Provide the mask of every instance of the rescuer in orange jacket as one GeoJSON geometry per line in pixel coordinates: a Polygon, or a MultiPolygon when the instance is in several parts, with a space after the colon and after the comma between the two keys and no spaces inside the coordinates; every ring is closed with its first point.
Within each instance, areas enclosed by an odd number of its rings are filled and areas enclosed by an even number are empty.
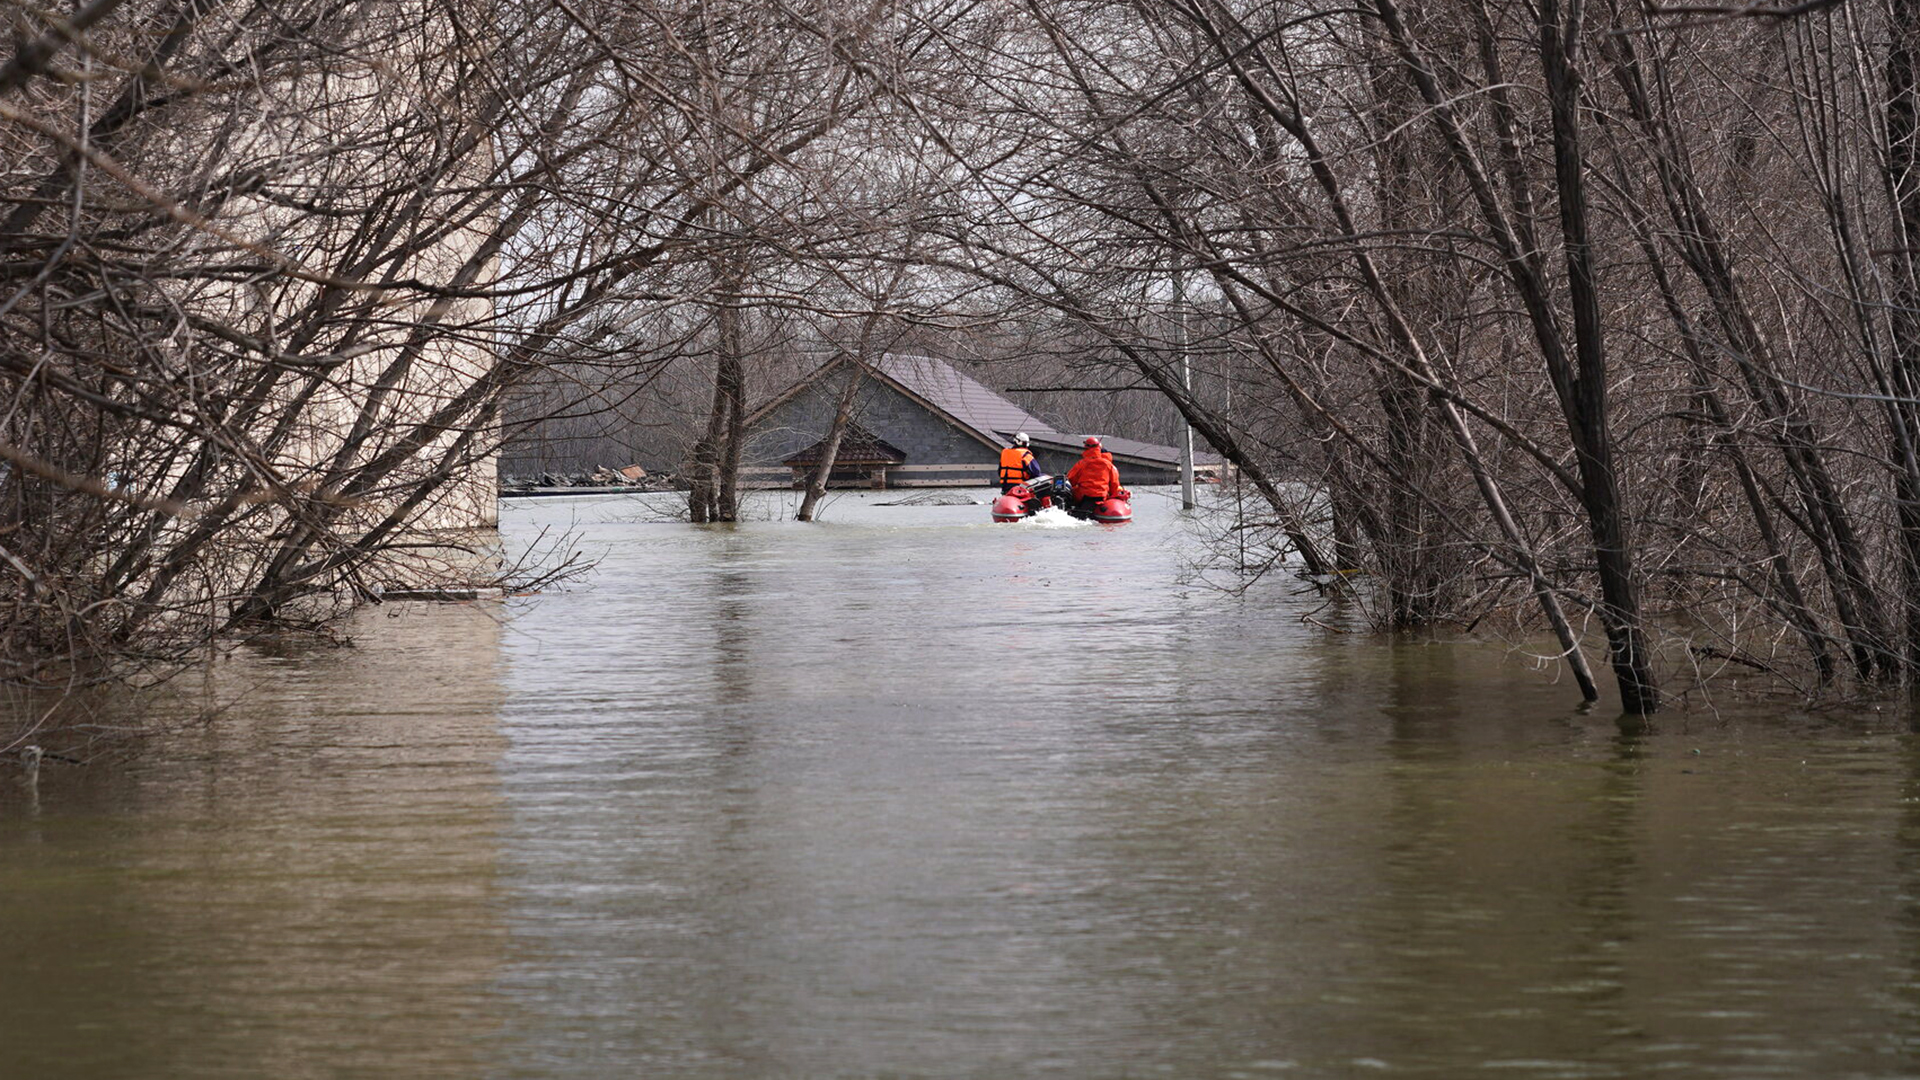
{"type": "MultiPolygon", "coordinates": [[[[1113,477],[1114,489],[1109,497],[1130,500],[1132,493],[1120,485],[1117,470],[1115,466],[1113,477]]],[[[1113,463],[1113,454],[1102,446],[1101,454],[1111,467],[1113,463]]]]}
{"type": "Polygon", "coordinates": [[[1115,467],[1108,456],[1104,455],[1097,437],[1088,436],[1084,441],[1083,457],[1068,471],[1068,477],[1076,502],[1082,506],[1104,499],[1121,497],[1124,493],[1115,467]]]}
{"type": "Polygon", "coordinates": [[[1018,432],[1013,437],[1013,446],[1003,449],[1000,453],[998,472],[998,480],[1002,494],[1008,493],[1014,485],[1023,483],[1040,473],[1037,463],[1028,446],[1030,439],[1026,432],[1018,432]]]}

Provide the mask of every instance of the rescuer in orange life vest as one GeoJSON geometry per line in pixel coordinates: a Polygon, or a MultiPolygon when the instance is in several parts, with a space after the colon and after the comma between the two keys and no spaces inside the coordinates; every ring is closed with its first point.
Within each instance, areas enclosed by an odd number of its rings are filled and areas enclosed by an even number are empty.
{"type": "Polygon", "coordinates": [[[1083,443],[1083,456],[1069,471],[1067,476],[1076,501],[1082,506],[1108,498],[1130,498],[1130,494],[1122,487],[1116,468],[1096,437],[1088,436],[1083,443]]]}
{"type": "Polygon", "coordinates": [[[1030,440],[1026,432],[1018,432],[1013,437],[1013,445],[1000,451],[998,478],[1002,494],[1008,493],[1012,487],[1041,474],[1032,452],[1027,448],[1030,440]]]}

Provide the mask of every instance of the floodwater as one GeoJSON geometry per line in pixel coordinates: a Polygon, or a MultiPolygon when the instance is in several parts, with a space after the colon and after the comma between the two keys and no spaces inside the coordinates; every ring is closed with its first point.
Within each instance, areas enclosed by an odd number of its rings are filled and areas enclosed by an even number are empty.
{"type": "Polygon", "coordinates": [[[393,605],[355,617],[352,648],[240,653],[147,708],[225,711],[115,768],[47,765],[34,791],[0,777],[0,1077],[1370,1077],[1884,1077],[1920,1075],[1920,740],[1881,715],[1697,706],[1638,731],[1499,646],[1332,633],[1342,615],[1287,581],[1235,598],[1189,581],[1198,543],[1164,491],[1148,491],[1125,528],[988,525],[985,506],[883,507],[886,496],[841,496],[818,526],[765,520],[730,528],[665,523],[634,497],[533,500],[506,507],[511,544],[568,533],[600,563],[584,585],[503,604],[393,605]]]}

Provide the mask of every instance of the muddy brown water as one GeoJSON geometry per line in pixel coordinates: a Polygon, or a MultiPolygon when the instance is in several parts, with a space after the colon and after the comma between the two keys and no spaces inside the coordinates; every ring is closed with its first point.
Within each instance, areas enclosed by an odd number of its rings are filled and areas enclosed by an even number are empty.
{"type": "Polygon", "coordinates": [[[144,708],[228,707],[223,715],[114,770],[47,766],[34,792],[0,777],[0,1077],[900,1077],[1119,1076],[1886,1077],[1920,1075],[1920,741],[1874,712],[1810,717],[1751,703],[1697,709],[1637,731],[1495,645],[1330,634],[1301,620],[1319,603],[1280,584],[1239,599],[1182,580],[1196,543],[1165,492],[1143,492],[1137,522],[1124,528],[987,525],[985,506],[881,507],[884,496],[841,496],[814,527],[769,520],[728,528],[663,523],[635,498],[522,500],[505,508],[510,543],[570,527],[601,564],[584,586],[498,605],[393,605],[355,617],[352,649],[238,654],[144,708]]]}

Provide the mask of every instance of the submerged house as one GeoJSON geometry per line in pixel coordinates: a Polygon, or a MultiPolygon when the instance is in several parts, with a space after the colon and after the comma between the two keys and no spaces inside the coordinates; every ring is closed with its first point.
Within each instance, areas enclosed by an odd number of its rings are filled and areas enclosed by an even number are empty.
{"type": "MultiPolygon", "coordinates": [[[[1036,459],[1043,472],[1062,473],[1080,456],[1083,433],[1063,433],[941,359],[890,354],[871,360],[864,371],[848,357],[836,358],[751,411],[745,420],[747,433],[742,480],[756,487],[799,485],[816,462],[849,377],[863,378],[829,485],[835,487],[985,486],[995,483],[998,454],[1016,432],[1028,432],[1036,459]]],[[[1174,447],[1100,435],[1128,486],[1179,482],[1179,451],[1174,447]]],[[[1196,474],[1218,474],[1221,459],[1195,451],[1196,474]]]]}

